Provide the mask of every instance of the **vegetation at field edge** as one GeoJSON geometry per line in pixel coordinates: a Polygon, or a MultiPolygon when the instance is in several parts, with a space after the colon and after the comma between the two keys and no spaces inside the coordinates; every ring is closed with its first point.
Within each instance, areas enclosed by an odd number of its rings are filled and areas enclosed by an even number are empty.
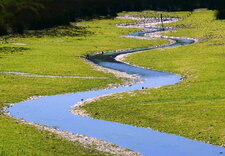
{"type": "Polygon", "coordinates": [[[45,28],[48,28],[59,25],[67,25],[71,22],[77,21],[80,18],[84,18],[91,19],[95,17],[104,16],[112,17],[116,16],[118,12],[124,11],[128,11],[153,10],[176,11],[184,10],[191,11],[196,8],[205,8],[218,10],[217,18],[225,18],[225,12],[224,8],[225,4],[223,0],[187,0],[183,1],[177,0],[150,0],[152,1],[144,0],[0,0],[0,34],[9,34],[22,33],[26,30],[37,30],[45,28]]]}

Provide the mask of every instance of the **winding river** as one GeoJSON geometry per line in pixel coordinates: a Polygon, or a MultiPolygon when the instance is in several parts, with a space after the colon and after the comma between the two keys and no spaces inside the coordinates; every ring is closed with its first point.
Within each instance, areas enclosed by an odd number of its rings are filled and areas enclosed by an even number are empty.
{"type": "MultiPolygon", "coordinates": [[[[91,91],[81,92],[59,95],[42,97],[35,100],[27,101],[14,104],[14,106],[7,109],[13,117],[25,119],[27,121],[49,126],[54,126],[61,130],[93,137],[104,140],[125,148],[133,150],[147,156],[210,156],[225,155],[225,150],[224,148],[192,140],[183,137],[156,131],[150,129],[132,126],[118,123],[78,116],[71,113],[71,106],[83,100],[114,93],[129,91],[139,90],[143,87],[149,88],[175,84],[181,80],[181,76],[172,73],[156,71],[130,65],[114,60],[118,55],[160,48],[180,46],[194,43],[194,40],[184,39],[180,39],[168,38],[174,41],[173,43],[156,47],[151,47],[136,49],[125,50],[123,51],[99,54],[89,57],[89,60],[100,66],[140,76],[142,80],[130,86],[123,86],[116,88],[91,91]]],[[[142,36],[147,33],[151,33],[151,31],[146,31],[132,34],[128,36],[142,36]]]]}

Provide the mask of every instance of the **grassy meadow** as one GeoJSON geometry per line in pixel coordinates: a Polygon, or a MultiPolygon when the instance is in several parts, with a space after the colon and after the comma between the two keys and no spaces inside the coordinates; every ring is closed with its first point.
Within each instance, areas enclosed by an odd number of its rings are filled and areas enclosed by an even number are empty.
{"type": "MultiPolygon", "coordinates": [[[[137,126],[149,128],[160,131],[174,134],[225,147],[225,74],[224,70],[225,64],[225,39],[225,20],[215,20],[215,11],[211,11],[200,9],[190,14],[184,20],[168,25],[180,28],[175,32],[166,33],[166,35],[186,37],[194,37],[199,39],[199,43],[174,48],[158,49],[129,55],[126,61],[130,63],[152,69],[176,73],[188,78],[175,85],[124,93],[115,94],[108,97],[105,97],[82,108],[88,111],[94,118],[118,122],[137,126]]],[[[165,13],[171,16],[183,16],[184,13],[165,13]]],[[[153,16],[151,11],[149,16],[153,16]]],[[[132,13],[136,15],[137,13],[132,13]]]]}
{"type": "MultiPolygon", "coordinates": [[[[129,21],[118,19],[103,19],[101,20],[82,21],[78,23],[72,23],[72,26],[62,26],[50,29],[39,31],[30,31],[21,35],[7,36],[3,36],[0,46],[0,72],[22,72],[36,74],[48,75],[96,77],[106,77],[109,79],[96,79],[92,80],[88,79],[49,78],[27,77],[0,74],[0,109],[11,103],[21,102],[31,96],[63,94],[64,93],[83,91],[106,87],[110,84],[115,83],[121,83],[125,81],[120,78],[116,78],[113,74],[105,73],[94,69],[82,59],[82,56],[96,52],[132,48],[136,48],[157,45],[167,42],[163,40],[144,41],[119,37],[122,35],[137,31],[137,29],[126,29],[116,28],[115,24],[129,21]]],[[[78,143],[72,143],[61,138],[49,132],[39,130],[31,126],[18,123],[17,120],[7,117],[0,112],[0,155],[6,156],[17,155],[93,155],[105,155],[91,148],[85,148],[78,143]]]]}

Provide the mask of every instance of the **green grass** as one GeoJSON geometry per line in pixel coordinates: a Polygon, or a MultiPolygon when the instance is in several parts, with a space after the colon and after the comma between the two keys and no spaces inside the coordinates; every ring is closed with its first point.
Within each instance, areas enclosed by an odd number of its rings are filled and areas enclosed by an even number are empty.
{"type": "MultiPolygon", "coordinates": [[[[29,34],[28,37],[20,38],[11,38],[10,42],[14,43],[15,42],[24,43],[28,45],[22,47],[31,49],[23,52],[14,53],[14,55],[7,54],[1,53],[0,57],[2,57],[0,64],[0,71],[14,71],[32,73],[54,75],[65,75],[88,76],[102,76],[115,77],[111,74],[104,74],[101,72],[94,70],[81,59],[78,57],[88,54],[96,52],[114,50],[136,47],[143,47],[158,44],[160,40],[150,41],[142,41],[124,38],[119,37],[123,34],[127,34],[134,31],[136,29],[120,29],[115,27],[115,24],[123,21],[115,18],[115,20],[98,20],[80,23],[81,26],[77,27],[83,27],[84,35],[80,31],[80,36],[74,36],[72,37],[67,35],[58,37],[52,37],[52,35],[47,35],[40,37],[36,37],[29,34]]],[[[7,47],[15,47],[15,45],[3,44],[0,46],[7,47]]],[[[69,26],[63,29],[71,29],[69,26]]],[[[56,35],[61,33],[56,31],[56,35]]],[[[161,43],[166,43],[162,41],[161,39],[161,43]]]]}
{"type": "Polygon", "coordinates": [[[59,137],[47,131],[42,131],[37,129],[33,127],[22,124],[18,124],[15,120],[10,119],[6,117],[0,117],[1,128],[0,141],[1,139],[0,148],[0,155],[3,156],[10,156],[14,155],[23,156],[32,156],[36,155],[41,156],[55,156],[68,155],[72,156],[89,155],[93,155],[97,156],[102,155],[108,155],[105,153],[96,151],[92,147],[86,148],[85,148],[81,145],[78,143],[73,143],[59,137]]]}
{"type": "MultiPolygon", "coordinates": [[[[6,75],[0,74],[0,110],[8,103],[12,103],[19,102],[26,99],[31,96],[40,95],[51,95],[90,90],[106,87],[112,83],[122,83],[124,80],[117,78],[112,74],[100,72],[95,70],[80,57],[95,52],[144,47],[165,43],[168,41],[162,40],[143,41],[119,37],[122,35],[137,31],[137,29],[126,29],[116,28],[115,24],[128,21],[117,19],[106,19],[102,20],[85,21],[78,23],[73,23],[72,26],[64,26],[41,31],[34,32],[30,31],[23,35],[9,36],[4,37],[0,46],[0,72],[22,72],[47,75],[85,76],[106,77],[110,79],[97,79],[93,80],[85,79],[69,79],[49,78],[23,77],[12,75],[6,75]],[[10,43],[23,43],[27,45],[14,45],[10,43]]],[[[62,139],[51,133],[39,130],[33,127],[17,123],[14,119],[4,116],[0,111],[0,155],[75,155],[102,155],[105,153],[100,153],[90,148],[85,148],[78,143],[72,143],[62,139]]]]}
{"type": "Polygon", "coordinates": [[[83,108],[95,118],[123,123],[143,127],[149,127],[153,129],[182,136],[216,145],[225,146],[225,78],[224,68],[225,66],[225,42],[224,38],[225,20],[215,20],[215,12],[201,9],[194,11],[192,15],[179,22],[169,25],[185,28],[166,34],[172,36],[195,37],[200,39],[199,43],[174,48],[160,49],[143,52],[130,55],[126,61],[147,68],[176,73],[189,78],[175,85],[167,86],[155,89],[149,89],[119,94],[115,94],[111,96],[103,98],[84,107],[83,108]]]}

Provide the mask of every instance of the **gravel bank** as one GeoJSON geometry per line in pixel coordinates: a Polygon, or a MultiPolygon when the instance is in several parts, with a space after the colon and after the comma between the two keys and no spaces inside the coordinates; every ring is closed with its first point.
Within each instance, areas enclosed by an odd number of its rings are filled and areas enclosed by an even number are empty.
{"type": "MultiPolygon", "coordinates": [[[[93,148],[100,151],[115,155],[124,156],[141,156],[139,153],[123,148],[105,141],[95,138],[82,135],[68,132],[57,129],[57,127],[50,127],[43,125],[38,124],[31,122],[26,121],[22,119],[17,119],[17,122],[21,124],[25,124],[29,125],[34,126],[41,130],[46,130],[56,134],[63,138],[73,142],[80,143],[86,148],[93,148]]],[[[3,109],[3,113],[6,117],[7,116],[14,118],[9,113],[5,111],[6,108],[3,109]]],[[[31,99],[38,98],[40,97],[32,97],[28,99],[31,99]]]]}

